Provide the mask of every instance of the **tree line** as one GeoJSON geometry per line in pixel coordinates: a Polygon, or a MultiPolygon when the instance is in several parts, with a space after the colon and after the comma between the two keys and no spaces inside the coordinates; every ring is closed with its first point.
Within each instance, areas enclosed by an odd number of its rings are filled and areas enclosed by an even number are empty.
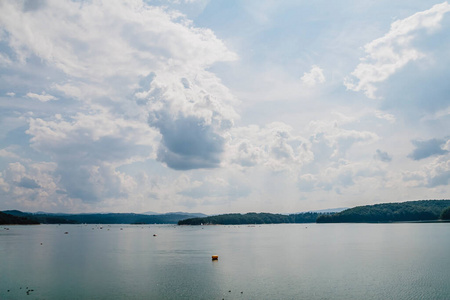
{"type": "Polygon", "coordinates": [[[424,221],[433,220],[450,220],[450,200],[421,200],[398,203],[386,203],[354,207],[338,213],[328,213],[310,212],[294,214],[251,213],[243,214],[235,213],[192,218],[190,214],[175,213],[160,215],[150,215],[127,213],[83,214],[37,214],[27,213],[15,210],[0,212],[0,224],[77,224],[81,223],[102,224],[169,224],[190,225],[212,224],[223,225],[260,224],[305,223],[374,222],[424,221]]]}
{"type": "Polygon", "coordinates": [[[392,222],[413,221],[450,220],[450,200],[419,200],[399,203],[386,203],[354,207],[338,213],[321,213],[313,212],[285,215],[281,214],[261,213],[254,213],[240,214],[236,213],[196,218],[191,218],[179,221],[178,225],[232,225],[255,224],[305,223],[329,223],[352,222],[362,222],[366,223],[375,222],[392,222]]]}
{"type": "Polygon", "coordinates": [[[317,223],[328,223],[351,222],[388,222],[411,221],[422,221],[435,220],[449,218],[447,213],[443,212],[450,207],[450,200],[420,200],[418,201],[410,201],[399,203],[386,203],[356,207],[334,214],[318,216],[317,223]]]}
{"type": "Polygon", "coordinates": [[[1,212],[0,213],[0,225],[31,225],[38,224],[40,223],[35,220],[33,220],[26,217],[16,216],[15,216],[1,212]]]}
{"type": "MultiPolygon", "coordinates": [[[[191,217],[191,214],[176,213],[172,213],[157,215],[151,215],[128,213],[100,213],[78,214],[69,214],[33,213],[28,213],[15,210],[9,210],[2,213],[21,218],[24,220],[27,219],[35,223],[46,224],[83,224],[81,223],[90,224],[176,224],[179,220],[191,217]]],[[[12,225],[17,223],[8,223],[12,225]]]]}
{"type": "Polygon", "coordinates": [[[191,218],[179,221],[177,225],[232,225],[255,224],[269,224],[292,223],[314,223],[319,215],[324,214],[324,213],[309,212],[305,213],[285,215],[281,214],[263,213],[258,213],[253,212],[244,214],[235,213],[197,218],[191,218]]]}

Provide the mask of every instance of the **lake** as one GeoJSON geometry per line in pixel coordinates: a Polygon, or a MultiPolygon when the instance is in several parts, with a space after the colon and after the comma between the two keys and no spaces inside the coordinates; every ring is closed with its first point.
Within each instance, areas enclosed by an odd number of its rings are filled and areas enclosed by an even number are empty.
{"type": "Polygon", "coordinates": [[[0,226],[0,299],[450,299],[450,223],[394,223],[390,224],[297,224],[221,226],[130,225],[62,225],[0,226]],[[211,255],[219,255],[218,261],[211,261],[211,255]]]}

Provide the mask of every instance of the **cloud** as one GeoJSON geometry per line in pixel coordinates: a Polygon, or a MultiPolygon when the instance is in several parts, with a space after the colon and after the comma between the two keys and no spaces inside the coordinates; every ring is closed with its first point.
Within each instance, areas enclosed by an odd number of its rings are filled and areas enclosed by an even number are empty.
{"type": "Polygon", "coordinates": [[[392,124],[396,122],[396,119],[394,115],[388,113],[384,113],[380,111],[375,111],[375,116],[380,119],[383,119],[387,121],[392,124]]]}
{"type": "Polygon", "coordinates": [[[220,166],[226,134],[237,115],[232,106],[236,100],[216,76],[205,69],[219,61],[231,61],[237,58],[211,30],[197,27],[181,13],[164,8],[150,6],[140,1],[84,2],[82,6],[76,1],[48,1],[39,3],[1,2],[0,7],[0,26],[7,34],[1,35],[4,49],[11,61],[10,72],[20,78],[29,77],[35,80],[19,82],[18,89],[34,90],[45,85],[47,91],[40,94],[29,92],[25,96],[44,102],[56,100],[69,109],[62,112],[55,106],[48,106],[53,111],[36,111],[28,117],[29,127],[27,131],[32,149],[57,164],[53,173],[58,179],[58,196],[67,200],[76,199],[89,203],[130,197],[137,181],[117,168],[155,158],[176,170],[186,170],[202,168],[214,168],[220,166]]]}
{"type": "Polygon", "coordinates": [[[56,195],[55,191],[57,190],[58,180],[54,175],[56,164],[43,162],[37,163],[28,161],[22,163],[18,162],[10,163],[4,171],[0,173],[0,197],[4,200],[2,204],[8,207],[26,207],[29,209],[41,209],[54,207],[61,199],[56,195]]]}
{"type": "Polygon", "coordinates": [[[66,74],[79,78],[88,78],[96,82],[105,78],[117,76],[126,77],[145,74],[149,68],[157,69],[164,68],[195,68],[207,66],[217,61],[235,60],[235,54],[227,50],[224,44],[208,29],[196,28],[180,13],[146,5],[140,1],[108,1],[107,6],[101,1],[85,2],[81,5],[76,1],[47,1],[45,5],[36,5],[31,12],[27,12],[27,6],[23,6],[21,2],[1,2],[0,25],[9,33],[6,38],[10,46],[14,51],[19,61],[23,62],[35,55],[61,70],[66,74]]]}
{"type": "Polygon", "coordinates": [[[373,181],[378,182],[378,179],[384,177],[386,173],[385,169],[382,166],[368,162],[357,162],[344,159],[340,159],[317,169],[309,169],[314,172],[301,175],[298,179],[298,187],[301,192],[306,192],[310,193],[320,191],[333,192],[340,194],[345,191],[346,192],[352,189],[361,190],[363,186],[368,187],[373,184],[373,181]]]}
{"type": "MultiPolygon", "coordinates": [[[[254,4],[239,4],[226,12],[232,15],[240,10],[240,16],[231,27],[221,21],[226,17],[220,9],[216,10],[218,19],[210,17],[211,8],[205,0],[192,4],[190,0],[158,1],[104,1],[49,0],[45,1],[0,1],[0,107],[0,206],[30,210],[69,211],[146,211],[193,210],[214,213],[260,209],[268,211],[297,211],[326,206],[352,206],[340,202],[360,204],[367,196],[398,200],[401,195],[444,195],[448,189],[448,153],[434,155],[432,159],[408,162],[404,143],[425,131],[416,131],[416,126],[423,130],[448,128],[446,70],[447,54],[445,30],[428,31],[435,25],[398,22],[403,29],[410,23],[413,29],[394,34],[394,25],[386,36],[367,45],[367,63],[373,72],[386,65],[394,65],[381,82],[382,76],[354,74],[352,83],[366,94],[373,86],[374,94],[387,95],[391,104],[404,98],[405,104],[394,112],[389,106],[362,101],[359,93],[348,94],[342,87],[342,73],[352,69],[347,63],[355,58],[355,46],[373,27],[363,26],[349,38],[346,31],[327,31],[328,18],[313,28],[301,26],[318,17],[312,14],[296,26],[289,22],[279,22],[286,12],[315,12],[310,3],[263,5],[258,21],[248,20],[254,4]],[[411,127],[406,127],[404,118],[414,108],[421,111],[427,105],[441,111],[427,110],[434,118],[416,118],[411,127]],[[426,58],[400,66],[395,60],[412,62],[410,49],[426,58]],[[384,45],[395,53],[390,56],[381,54],[384,45]],[[420,179],[406,181],[408,172],[420,179]],[[387,93],[392,85],[398,88],[397,93],[387,93]],[[194,17],[193,22],[174,8],[194,17]],[[332,48],[336,50],[331,56],[324,54],[332,48]],[[301,27],[307,32],[306,37],[297,29],[301,27]],[[227,48],[231,44],[238,54],[227,48]],[[400,38],[411,38],[402,44],[400,38]],[[403,136],[396,141],[396,133],[403,136]]],[[[445,26],[449,24],[438,20],[437,10],[433,13],[414,15],[414,20],[433,20],[445,26]]],[[[377,13],[393,13],[390,6],[374,5],[377,13]]],[[[352,25],[367,15],[363,13],[348,21],[352,25]]],[[[386,16],[374,25],[385,26],[386,16]]],[[[448,144],[439,146],[445,151],[450,151],[448,144]]],[[[358,6],[359,13],[368,6],[358,6]]],[[[216,8],[227,4],[215,3],[216,8]]]]}
{"type": "Polygon", "coordinates": [[[438,159],[431,165],[427,171],[428,171],[427,186],[430,187],[447,186],[450,182],[450,157],[446,156],[447,157],[442,157],[442,159],[438,159]]]}
{"type": "Polygon", "coordinates": [[[57,98],[51,95],[47,94],[44,92],[41,94],[37,94],[29,92],[25,95],[29,98],[36,99],[42,102],[52,101],[53,100],[57,100],[57,98]]]}
{"type": "Polygon", "coordinates": [[[11,65],[12,63],[11,59],[8,57],[9,56],[3,53],[0,53],[0,66],[7,67],[11,65]]]}
{"type": "Polygon", "coordinates": [[[30,189],[36,189],[41,187],[36,181],[27,177],[23,177],[19,183],[18,184],[19,187],[22,187],[30,189]]]}
{"type": "Polygon", "coordinates": [[[450,5],[446,2],[443,3],[434,5],[431,9],[417,13],[405,19],[396,21],[392,24],[389,32],[385,35],[365,45],[364,49],[367,55],[351,74],[351,76],[345,80],[344,84],[349,90],[358,91],[364,91],[367,97],[374,99],[376,90],[376,84],[384,81],[410,62],[423,58],[425,54],[416,49],[413,42],[420,30],[425,30],[428,35],[439,29],[440,23],[446,13],[450,11],[450,5]]]}
{"type": "Polygon", "coordinates": [[[240,178],[228,178],[224,179],[219,177],[208,177],[200,183],[200,181],[197,185],[193,184],[182,191],[180,194],[191,197],[195,199],[230,199],[244,197],[250,195],[251,191],[249,187],[247,187],[245,182],[241,181],[240,178]]]}
{"type": "Polygon", "coordinates": [[[428,186],[429,187],[445,186],[449,184],[450,182],[450,170],[448,170],[430,179],[428,186]]]}
{"type": "Polygon", "coordinates": [[[8,149],[0,149],[0,157],[10,158],[17,159],[20,157],[16,154],[12,152],[7,150],[8,149]]]}
{"type": "Polygon", "coordinates": [[[320,83],[324,83],[325,81],[325,77],[321,68],[315,65],[313,65],[308,73],[305,72],[301,79],[304,84],[308,86],[314,86],[320,83]]]}
{"type": "Polygon", "coordinates": [[[420,188],[426,187],[427,188],[446,187],[450,182],[450,156],[448,151],[444,154],[436,157],[425,164],[417,171],[403,172],[402,176],[402,180],[408,183],[411,187],[420,188]]]}
{"type": "Polygon", "coordinates": [[[61,189],[67,191],[68,196],[88,202],[98,201],[104,197],[121,197],[127,193],[126,188],[130,179],[122,173],[115,170],[116,166],[144,160],[151,156],[153,143],[156,135],[149,127],[142,123],[116,118],[107,113],[101,114],[97,112],[97,114],[89,115],[79,113],[70,122],[57,117],[53,120],[31,119],[27,133],[32,136],[31,143],[33,148],[52,157],[57,164],[55,172],[60,178],[61,189]]]}
{"type": "Polygon", "coordinates": [[[206,124],[203,119],[192,117],[178,117],[174,120],[168,120],[164,117],[157,115],[157,121],[151,119],[150,124],[158,127],[163,137],[162,142],[158,150],[158,159],[166,163],[168,167],[178,170],[185,170],[203,168],[211,168],[218,167],[221,161],[220,157],[223,151],[224,138],[217,134],[211,126],[206,124]]]}
{"type": "Polygon", "coordinates": [[[374,158],[384,162],[389,162],[393,159],[392,158],[387,152],[384,152],[379,149],[377,149],[376,151],[376,155],[375,153],[374,158]]]}
{"type": "Polygon", "coordinates": [[[169,167],[178,170],[185,170],[203,168],[214,168],[220,165],[226,133],[232,126],[237,115],[232,106],[234,98],[226,88],[218,82],[216,78],[206,71],[199,71],[195,74],[186,73],[181,78],[175,74],[156,74],[150,80],[149,89],[144,91],[138,90],[135,95],[140,101],[144,101],[149,112],[148,119],[148,124],[159,131],[162,137],[158,150],[158,159],[163,162],[169,167]]]}
{"type": "Polygon", "coordinates": [[[336,120],[322,121],[312,121],[309,125],[309,129],[312,133],[309,139],[311,140],[316,161],[322,161],[331,159],[336,160],[346,157],[348,151],[355,145],[361,145],[370,144],[379,140],[379,136],[375,133],[370,131],[364,131],[352,129],[345,129],[344,126],[339,126],[339,122],[343,124],[350,121],[337,114],[338,118],[336,120]]]}
{"type": "Polygon", "coordinates": [[[447,140],[437,139],[432,139],[423,141],[417,140],[413,140],[412,143],[416,148],[412,153],[407,156],[414,160],[419,160],[438,155],[443,155],[449,153],[449,151],[442,148],[442,146],[446,144],[447,140]]]}
{"type": "Polygon", "coordinates": [[[308,140],[296,134],[291,126],[281,122],[273,122],[262,128],[257,126],[239,127],[233,128],[230,133],[230,138],[227,145],[228,159],[229,163],[239,165],[243,167],[263,166],[272,171],[298,170],[299,167],[313,160],[314,156],[311,150],[311,145],[308,140]]]}
{"type": "Polygon", "coordinates": [[[256,169],[261,176],[267,176],[273,181],[277,180],[275,174],[284,174],[285,178],[291,180],[300,192],[336,191],[346,190],[358,183],[370,178],[383,176],[382,166],[374,165],[370,162],[355,162],[348,153],[358,145],[362,146],[378,141],[378,136],[372,132],[343,129],[337,123],[350,123],[354,120],[343,115],[334,114],[336,119],[327,122],[323,121],[310,122],[309,135],[304,137],[300,135],[290,126],[281,122],[272,123],[264,127],[253,126],[234,128],[231,132],[227,153],[229,155],[228,160],[231,166],[237,165],[242,172],[256,175],[251,171],[256,169]]]}

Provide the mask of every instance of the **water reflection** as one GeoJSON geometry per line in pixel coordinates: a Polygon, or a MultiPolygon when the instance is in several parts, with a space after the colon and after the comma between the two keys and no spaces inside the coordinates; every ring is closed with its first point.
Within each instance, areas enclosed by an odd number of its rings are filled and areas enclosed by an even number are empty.
{"type": "Polygon", "coordinates": [[[30,295],[37,299],[262,299],[400,299],[425,298],[450,299],[450,262],[447,258],[450,247],[450,230],[447,224],[307,224],[249,226],[146,226],[116,225],[112,226],[66,225],[14,226],[8,231],[0,230],[0,277],[0,299],[20,299],[26,296],[24,288],[33,289],[30,295]],[[211,261],[211,254],[219,254],[219,261],[211,261]]]}

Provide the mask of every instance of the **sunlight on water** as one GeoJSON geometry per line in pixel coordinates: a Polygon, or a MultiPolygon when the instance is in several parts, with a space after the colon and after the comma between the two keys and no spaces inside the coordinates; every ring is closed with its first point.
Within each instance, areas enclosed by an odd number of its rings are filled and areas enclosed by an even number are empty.
{"type": "Polygon", "coordinates": [[[66,225],[8,226],[9,230],[0,227],[0,299],[111,299],[450,299],[450,224],[422,224],[401,223],[397,224],[307,224],[240,226],[192,226],[154,225],[149,226],[123,225],[66,225]],[[220,255],[217,262],[210,259],[213,254],[220,255]]]}

